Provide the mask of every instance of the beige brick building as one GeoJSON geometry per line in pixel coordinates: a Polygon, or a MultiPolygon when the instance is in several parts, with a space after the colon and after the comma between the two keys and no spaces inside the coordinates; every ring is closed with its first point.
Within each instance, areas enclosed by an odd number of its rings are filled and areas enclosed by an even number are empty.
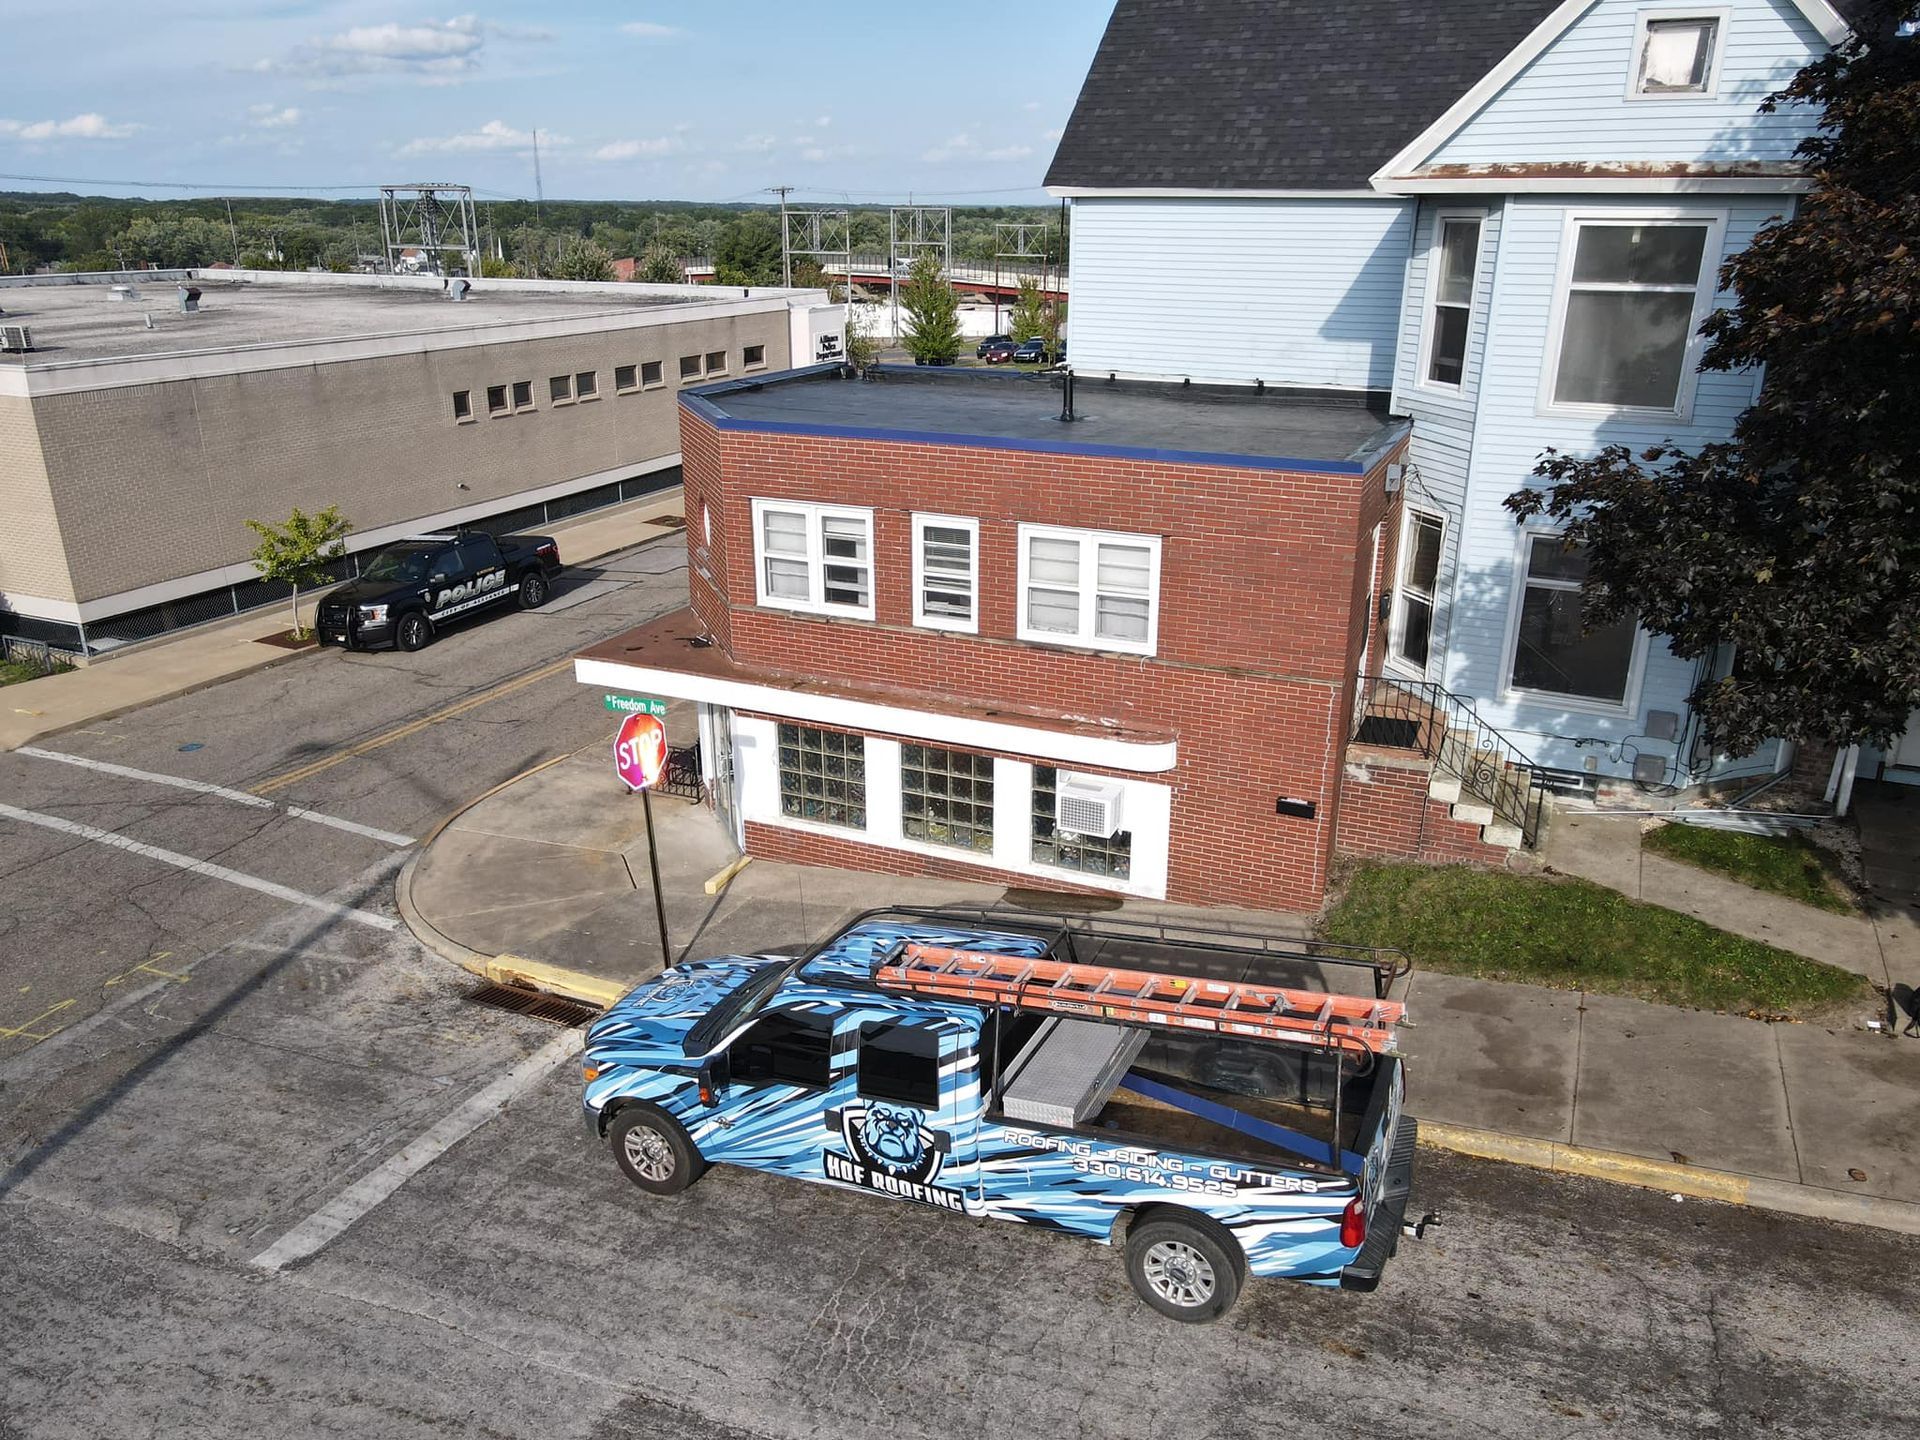
{"type": "Polygon", "coordinates": [[[842,318],[820,291],[481,280],[456,304],[436,277],[368,277],[228,271],[196,278],[186,272],[0,278],[0,324],[29,327],[33,350],[0,354],[0,630],[95,652],[276,599],[246,562],[255,539],[244,523],[337,504],[355,527],[349,550],[363,552],[407,533],[461,522],[520,529],[678,484],[677,391],[684,385],[837,358],[842,318]],[[183,307],[181,286],[199,291],[196,310],[183,307]]]}

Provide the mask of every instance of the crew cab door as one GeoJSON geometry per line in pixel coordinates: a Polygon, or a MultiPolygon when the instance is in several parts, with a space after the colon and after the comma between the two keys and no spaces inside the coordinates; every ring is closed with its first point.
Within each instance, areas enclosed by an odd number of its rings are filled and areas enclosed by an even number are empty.
{"type": "Polygon", "coordinates": [[[844,1046],[836,1067],[835,1032],[851,1028],[843,1015],[814,1008],[765,1012],[743,1031],[725,1051],[713,1107],[699,1114],[696,1140],[707,1159],[818,1179],[835,1077],[848,1069],[844,1046]]]}
{"type": "Polygon", "coordinates": [[[852,1168],[830,1166],[830,1176],[901,1198],[958,1210],[976,1172],[979,1097],[978,1026],[947,1017],[902,1017],[867,1021],[859,1026],[852,1101],[841,1109],[841,1139],[852,1168]]]}
{"type": "Polygon", "coordinates": [[[492,536],[483,534],[462,540],[458,546],[460,562],[471,585],[474,598],[492,600],[504,597],[507,593],[508,579],[500,549],[492,536]]]}

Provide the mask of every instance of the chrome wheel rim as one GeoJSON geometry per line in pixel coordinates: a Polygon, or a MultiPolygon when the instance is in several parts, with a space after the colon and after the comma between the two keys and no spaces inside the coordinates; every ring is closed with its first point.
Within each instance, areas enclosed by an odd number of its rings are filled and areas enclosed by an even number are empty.
{"type": "Polygon", "coordinates": [[[1214,1267],[1204,1253],[1183,1241],[1163,1240],[1151,1246],[1144,1257],[1143,1272],[1148,1284],[1156,1295],[1170,1304],[1184,1308],[1194,1308],[1206,1304],[1214,1295],[1217,1283],[1214,1267]]]}
{"type": "Polygon", "coordinates": [[[647,1126],[637,1126],[624,1134],[623,1151],[631,1167],[643,1179],[656,1183],[665,1181],[672,1175],[674,1168],[674,1156],[666,1138],[647,1126]]]}
{"type": "Polygon", "coordinates": [[[535,577],[527,581],[524,588],[528,598],[536,605],[542,602],[546,596],[546,582],[542,579],[535,577]]]}

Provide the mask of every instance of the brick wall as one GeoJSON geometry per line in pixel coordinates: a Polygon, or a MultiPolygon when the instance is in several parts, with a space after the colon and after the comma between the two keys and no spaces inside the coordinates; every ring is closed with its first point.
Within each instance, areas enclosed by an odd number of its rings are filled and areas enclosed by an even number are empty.
{"type": "MultiPolygon", "coordinates": [[[[1169,898],[1311,911],[1320,903],[1329,861],[1355,667],[1367,622],[1354,601],[1367,588],[1372,525],[1387,512],[1380,476],[1324,475],[826,436],[720,431],[683,409],[682,437],[690,527],[705,505],[713,515],[714,542],[694,554],[689,589],[699,617],[738,660],[845,680],[1093,716],[1178,738],[1179,761],[1172,774],[1151,776],[1174,789],[1169,898]],[[1017,525],[1026,522],[1162,536],[1158,655],[1124,656],[1017,640],[1017,525]],[[758,496],[871,507],[874,512],[875,622],[796,615],[755,606],[751,501],[758,496]],[[916,509],[979,518],[980,634],[963,636],[911,626],[911,515],[916,509]],[[1313,821],[1275,815],[1279,796],[1314,802],[1313,821]]],[[[851,861],[867,868],[917,862],[851,843],[851,861]]]]}
{"type": "Polygon", "coordinates": [[[1364,858],[1416,859],[1502,865],[1510,852],[1482,841],[1479,826],[1453,819],[1448,804],[1433,799],[1428,792],[1432,769],[1425,760],[1359,746],[1349,749],[1341,792],[1341,803],[1334,844],[1340,854],[1364,858]]]}
{"type": "Polygon", "coordinates": [[[60,539],[59,523],[30,400],[23,397],[0,396],[0,526],[0,591],[70,601],[76,598],[60,539]]]}

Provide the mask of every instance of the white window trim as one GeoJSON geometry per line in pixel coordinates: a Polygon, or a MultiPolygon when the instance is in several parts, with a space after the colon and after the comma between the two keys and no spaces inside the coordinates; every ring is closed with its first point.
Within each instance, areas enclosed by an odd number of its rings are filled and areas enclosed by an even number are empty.
{"type": "Polygon", "coordinates": [[[1102,652],[1153,655],[1157,652],[1157,631],[1160,607],[1161,536],[1105,531],[1046,525],[1022,524],[1018,528],[1017,597],[1017,636],[1022,641],[1102,652]],[[1131,642],[1098,637],[1094,632],[1095,623],[1097,547],[1102,542],[1144,547],[1149,553],[1147,637],[1144,642],[1131,642]],[[1072,635],[1031,629],[1028,622],[1029,543],[1032,538],[1072,539],[1081,545],[1080,630],[1072,635]]]}
{"type": "Polygon", "coordinates": [[[981,603],[981,564],[978,520],[974,518],[914,511],[912,515],[912,622],[915,627],[959,633],[978,634],[981,603]],[[969,534],[971,560],[972,616],[964,621],[941,615],[929,615],[923,611],[925,570],[924,565],[924,531],[929,526],[963,529],[969,534]]]}
{"type": "Polygon", "coordinates": [[[664,361],[653,362],[640,362],[638,389],[643,391],[660,389],[668,386],[664,371],[664,361]],[[650,363],[659,365],[659,378],[650,382],[645,379],[645,366],[650,363]]]}
{"type": "MultiPolygon", "coordinates": [[[[1517,650],[1519,625],[1525,591],[1529,582],[1527,569],[1531,542],[1537,538],[1557,538],[1563,533],[1550,527],[1532,526],[1519,528],[1516,533],[1513,575],[1500,675],[1500,693],[1504,702],[1612,717],[1633,717],[1638,711],[1649,634],[1637,624],[1621,701],[1615,702],[1516,686],[1511,682],[1517,650]]],[[[1576,588],[1566,582],[1537,582],[1548,588],[1576,588]]]]}
{"type": "Polygon", "coordinates": [[[639,365],[637,361],[633,366],[633,382],[627,386],[619,383],[619,370],[625,367],[618,365],[613,368],[613,376],[614,392],[616,396],[637,393],[641,388],[639,365]]]}
{"type": "Polygon", "coordinates": [[[1637,12],[1632,44],[1627,59],[1624,98],[1630,102],[1693,102],[1717,100],[1722,60],[1726,50],[1731,19],[1731,8],[1716,6],[1678,6],[1648,9],[1637,12]],[[1712,51],[1702,91],[1666,91],[1644,92],[1639,89],[1641,61],[1647,38],[1649,21],[1695,20],[1716,22],[1712,51]]]}
{"type": "Polygon", "coordinates": [[[587,372],[576,372],[572,377],[572,385],[575,403],[591,403],[599,400],[604,392],[599,384],[598,370],[587,372]],[[593,375],[593,390],[584,393],[580,391],[578,382],[581,374],[593,375]]]}
{"type": "Polygon", "coordinates": [[[742,369],[747,371],[765,369],[769,363],[766,357],[766,346],[742,346],[742,369]],[[747,352],[754,348],[759,348],[762,356],[756,361],[750,361],[746,358],[747,352]]]}
{"type": "Polygon", "coordinates": [[[873,510],[867,508],[756,498],[752,500],[753,550],[757,603],[762,607],[869,621],[874,620],[878,573],[873,510]],[[824,601],[824,557],[821,539],[821,522],[829,518],[858,520],[865,526],[867,542],[868,600],[865,607],[854,607],[824,601]],[[803,600],[770,595],[766,587],[763,515],[769,510],[800,514],[806,517],[807,556],[809,597],[803,600]]]}
{"type": "MultiPolygon", "coordinates": [[[[1726,211],[1677,208],[1569,211],[1564,218],[1550,317],[1535,413],[1550,417],[1646,417],[1690,423],[1706,341],[1697,331],[1715,305],[1727,220],[1726,211]],[[1689,325],[1689,336],[1674,406],[1666,407],[1615,406],[1574,402],[1556,402],[1555,396],[1574,259],[1581,227],[1591,225],[1634,225],[1671,222],[1691,223],[1707,230],[1689,325]]],[[[1624,290],[1637,291],[1648,287],[1622,286],[1624,290]]]]}
{"type": "Polygon", "coordinates": [[[575,399],[574,386],[574,378],[571,372],[563,376],[553,376],[548,379],[550,405],[557,407],[574,403],[575,399]],[[564,392],[557,396],[552,394],[553,381],[565,380],[564,392]]]}
{"type": "Polygon", "coordinates": [[[1404,629],[1405,604],[1407,596],[1406,578],[1412,561],[1413,547],[1411,541],[1417,520],[1423,519],[1438,522],[1441,533],[1434,588],[1429,604],[1437,621],[1441,594],[1440,575],[1445,569],[1445,554],[1450,527],[1449,518],[1445,512],[1409,506],[1403,510],[1393,591],[1393,606],[1388,628],[1385,659],[1386,669],[1417,678],[1424,678],[1433,663],[1437,647],[1434,633],[1430,627],[1428,643],[1428,661],[1426,666],[1417,666],[1400,656],[1399,645],[1404,629]]]}
{"type": "Polygon", "coordinates": [[[1421,333],[1415,378],[1417,388],[1449,395],[1461,395],[1471,372],[1472,332],[1478,303],[1482,264],[1485,252],[1488,212],[1483,209],[1453,208],[1435,211],[1427,254],[1425,282],[1421,299],[1421,333]],[[1480,226],[1475,251],[1473,276],[1469,291],[1467,348],[1463,354],[1462,379],[1458,384],[1429,379],[1433,344],[1437,329],[1435,314],[1438,307],[1438,277],[1443,251],[1444,228],[1447,221],[1473,220],[1480,226]]]}

